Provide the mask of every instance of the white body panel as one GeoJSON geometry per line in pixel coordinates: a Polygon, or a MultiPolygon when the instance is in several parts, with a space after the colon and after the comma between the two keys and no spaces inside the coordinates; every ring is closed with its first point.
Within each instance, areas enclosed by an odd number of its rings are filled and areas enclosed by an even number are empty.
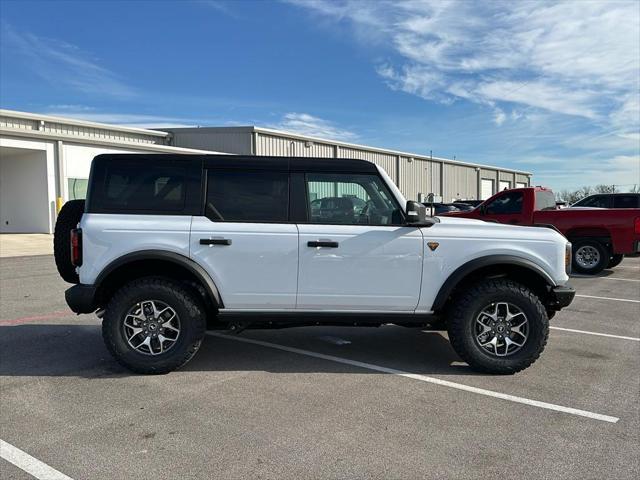
{"type": "Polygon", "coordinates": [[[105,214],[84,214],[80,223],[83,234],[83,264],[79,271],[81,284],[92,284],[103,269],[113,261],[127,254],[139,251],[154,250],[177,253],[185,257],[189,257],[189,233],[191,220],[191,216],[152,215],[105,214]]]}
{"type": "Polygon", "coordinates": [[[297,308],[307,310],[366,310],[389,311],[414,311],[418,303],[422,274],[423,244],[420,229],[408,227],[353,225],[329,225],[306,224],[298,226],[300,233],[300,244],[299,280],[297,308]],[[338,242],[338,248],[308,247],[308,241],[328,240],[338,242]]]}
{"type": "Polygon", "coordinates": [[[205,268],[217,286],[226,309],[294,309],[296,304],[298,261],[298,230],[295,224],[211,222],[207,217],[193,217],[191,236],[191,258],[205,268]],[[231,240],[231,245],[200,245],[200,238],[222,238],[231,240]]]}
{"type": "Polygon", "coordinates": [[[439,289],[455,270],[472,260],[492,255],[507,255],[531,261],[541,268],[559,285],[565,284],[569,278],[564,268],[566,239],[556,231],[547,228],[514,226],[469,219],[460,219],[449,217],[440,217],[440,222],[428,228],[422,228],[425,242],[436,242],[440,245],[432,252],[428,247],[425,252],[422,292],[417,311],[423,312],[430,311],[439,289]]]}

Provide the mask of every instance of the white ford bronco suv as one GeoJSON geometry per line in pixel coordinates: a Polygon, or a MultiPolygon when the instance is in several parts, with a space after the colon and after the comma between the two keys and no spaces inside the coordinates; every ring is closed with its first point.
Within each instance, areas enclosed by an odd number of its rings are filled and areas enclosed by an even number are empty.
{"type": "Polygon", "coordinates": [[[406,200],[384,171],[368,161],[345,159],[201,155],[104,154],[93,159],[86,200],[68,201],[58,215],[54,241],[56,265],[64,280],[77,284],[66,290],[66,302],[75,313],[98,312],[107,348],[121,364],[138,373],[166,373],[183,365],[196,353],[208,327],[238,331],[248,328],[277,328],[314,325],[378,326],[385,324],[447,330],[453,348],[473,369],[493,373],[513,373],[530,366],[539,356],[547,343],[549,318],[558,310],[570,304],[576,292],[567,284],[572,245],[552,228],[512,226],[465,219],[427,217],[424,205],[406,200]]]}

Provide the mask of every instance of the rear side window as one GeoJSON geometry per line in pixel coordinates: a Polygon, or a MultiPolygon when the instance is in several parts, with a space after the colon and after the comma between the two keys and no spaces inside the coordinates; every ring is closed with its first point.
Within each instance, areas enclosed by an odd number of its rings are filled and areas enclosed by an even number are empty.
{"type": "Polygon", "coordinates": [[[552,210],[556,209],[556,205],[555,198],[553,193],[548,191],[536,191],[535,196],[536,210],[552,210]]]}
{"type": "Polygon", "coordinates": [[[143,164],[136,162],[127,163],[123,162],[115,162],[105,166],[95,192],[92,192],[92,203],[99,206],[100,210],[105,210],[158,213],[181,213],[185,208],[186,182],[188,170],[186,165],[155,165],[150,161],[143,164]]]}
{"type": "Polygon", "coordinates": [[[288,221],[289,193],[289,174],[284,172],[250,171],[239,171],[209,170],[207,184],[207,196],[205,210],[206,216],[213,221],[264,223],[283,223],[288,221]]]}
{"type": "Polygon", "coordinates": [[[518,214],[522,212],[523,204],[523,191],[514,191],[505,193],[494,200],[487,205],[486,210],[488,214],[518,214]]]}
{"type": "Polygon", "coordinates": [[[613,208],[640,208],[640,195],[617,195],[613,197],[613,208]]]}
{"type": "Polygon", "coordinates": [[[574,206],[586,207],[599,208],[609,208],[609,203],[610,197],[601,195],[594,195],[596,196],[591,196],[579,201],[574,204],[574,206]]]}

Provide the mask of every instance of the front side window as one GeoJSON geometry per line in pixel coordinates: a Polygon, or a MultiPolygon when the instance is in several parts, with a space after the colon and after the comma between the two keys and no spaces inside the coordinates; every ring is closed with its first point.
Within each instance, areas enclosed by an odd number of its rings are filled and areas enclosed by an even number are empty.
{"type": "Polygon", "coordinates": [[[386,186],[378,176],[365,174],[306,174],[308,214],[310,223],[353,225],[357,224],[380,225],[396,225],[402,223],[402,213],[386,186]]]}
{"type": "Polygon", "coordinates": [[[613,197],[613,208],[640,208],[640,195],[636,194],[635,195],[631,194],[632,195],[617,195],[613,197]]]}
{"type": "Polygon", "coordinates": [[[519,191],[512,192],[508,192],[500,196],[488,204],[485,211],[489,214],[518,214],[522,212],[523,202],[523,192],[519,191]]]}
{"type": "Polygon", "coordinates": [[[208,174],[206,207],[205,212],[207,217],[214,221],[259,223],[288,222],[289,192],[289,173],[258,171],[238,171],[210,170],[208,174]]]}

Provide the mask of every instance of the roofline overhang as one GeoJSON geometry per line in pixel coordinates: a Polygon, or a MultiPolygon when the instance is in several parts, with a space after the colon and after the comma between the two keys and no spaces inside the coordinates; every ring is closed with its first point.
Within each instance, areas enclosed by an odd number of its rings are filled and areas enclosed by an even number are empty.
{"type": "Polygon", "coordinates": [[[115,131],[140,134],[164,138],[168,137],[170,133],[164,131],[122,126],[111,124],[101,123],[81,120],[64,117],[53,116],[5,109],[0,109],[0,115],[10,117],[32,120],[38,121],[39,120],[47,122],[56,123],[115,131]]]}

